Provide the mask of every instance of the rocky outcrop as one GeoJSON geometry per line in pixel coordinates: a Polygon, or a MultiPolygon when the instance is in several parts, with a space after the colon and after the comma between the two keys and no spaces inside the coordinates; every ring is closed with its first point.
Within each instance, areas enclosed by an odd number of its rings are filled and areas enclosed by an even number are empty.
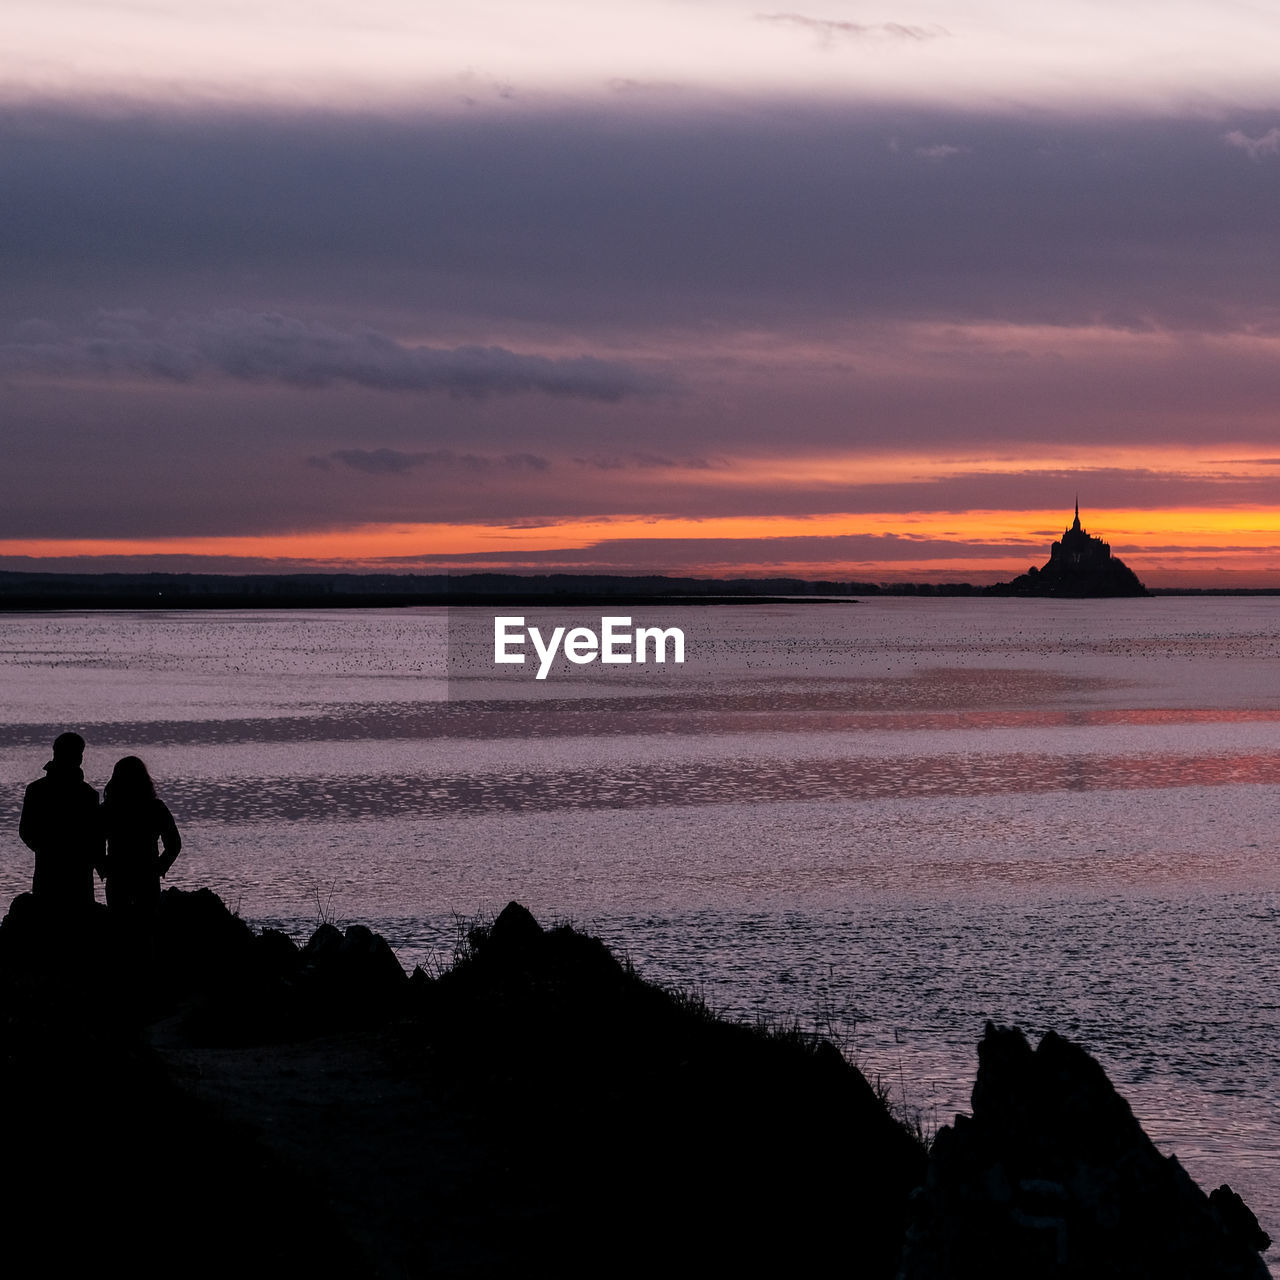
{"type": "MultiPolygon", "coordinates": [[[[553,1269],[558,1275],[806,1274],[934,1280],[1006,1276],[1074,1280],[1261,1280],[1267,1236],[1230,1187],[1204,1196],[1174,1159],[1157,1152],[1099,1066],[1082,1048],[1050,1033],[1033,1052],[1020,1031],[987,1026],[970,1117],[940,1131],[931,1153],[893,1117],[869,1082],[830,1044],[804,1034],[719,1020],[700,1001],[647,984],[598,939],[566,926],[546,929],[518,903],[462,939],[450,970],[407,978],[386,941],[363,926],[321,925],[303,948],[276,930],[255,934],[212,894],[169,891],[147,936],[121,932],[103,909],[53,917],[24,896],[0,926],[0,1090],[17,1105],[5,1138],[21,1194],[0,1207],[5,1238],[71,1239],[66,1222],[131,1223],[139,1186],[150,1187],[145,1230],[169,1270],[226,1275],[250,1258],[321,1274],[469,1276],[553,1269]],[[246,1128],[227,1127],[199,1099],[220,1099],[246,1128]]],[[[107,1245],[77,1227],[80,1271],[137,1252],[128,1233],[107,1245]]]]}
{"type": "Polygon", "coordinates": [[[716,1018],[699,1001],[651,986],[596,939],[566,926],[544,929],[526,909],[513,902],[486,928],[472,931],[456,964],[437,980],[418,984],[416,1019],[430,1071],[452,1082],[497,1125],[514,1179],[539,1198],[527,1238],[531,1256],[557,1256],[567,1273],[623,1275],[849,1274],[890,1279],[898,1267],[908,1194],[924,1175],[925,1149],[889,1112],[869,1083],[833,1046],[802,1034],[768,1030],[716,1018]]]}
{"type": "Polygon", "coordinates": [[[329,1207],[306,1179],[254,1138],[193,1101],[140,1033],[143,1024],[232,980],[248,989],[257,947],[253,932],[211,893],[184,894],[166,892],[154,932],[122,931],[103,906],[55,912],[29,894],[19,895],[0,926],[0,1096],[3,1100],[4,1195],[0,1197],[0,1230],[12,1276],[127,1274],[134,1280],[180,1275],[191,1280],[228,1276],[370,1274],[333,1222],[329,1207]]]}
{"type": "Polygon", "coordinates": [[[1074,598],[1101,598],[1146,596],[1148,592],[1133,570],[1116,556],[1095,563],[1072,565],[1051,560],[1041,567],[1031,567],[1027,572],[1008,582],[988,588],[986,593],[1000,595],[1052,596],[1074,598]]]}
{"type": "Polygon", "coordinates": [[[925,1186],[914,1194],[901,1280],[954,1280],[996,1276],[1091,1280],[1264,1280],[1268,1273],[1257,1252],[1270,1243],[1249,1211],[1228,1187],[1208,1198],[1173,1157],[1160,1155],[1098,1063],[1081,1047],[1050,1032],[1033,1051],[1021,1031],[988,1025],[979,1051],[979,1070],[972,1097],[973,1113],[940,1130],[932,1147],[925,1186]]]}
{"type": "MultiPolygon", "coordinates": [[[[257,936],[213,895],[169,891],[150,929],[123,933],[101,908],[70,921],[21,901],[0,929],[0,1027],[8,1028],[0,1082],[32,1121],[8,1132],[12,1166],[40,1172],[23,1212],[47,1238],[57,1237],[64,1207],[43,1195],[65,1169],[93,1168],[76,1221],[125,1221],[137,1188],[157,1180],[168,1262],[193,1275],[202,1253],[174,1241],[221,1232],[211,1256],[229,1274],[228,1252],[277,1263],[313,1205],[326,1214],[332,1265],[318,1274],[461,1276],[552,1271],[563,1276],[742,1273],[757,1264],[779,1273],[844,1270],[853,1256],[860,1276],[890,1280],[898,1266],[909,1190],[922,1179],[926,1152],[836,1048],[798,1032],[766,1030],[718,1019],[698,1001],[647,984],[599,940],[567,926],[545,929],[518,903],[466,938],[450,971],[407,978],[384,940],[362,926],[321,925],[303,948],[274,930],[257,936]],[[290,1207],[277,1224],[258,1210],[281,1199],[259,1193],[264,1177],[279,1180],[290,1207]],[[235,1131],[185,1100],[190,1089],[253,1128],[235,1131]],[[367,1256],[358,1267],[336,1265],[355,1245],[367,1256]],[[306,1163],[281,1177],[275,1161],[295,1162],[303,1151],[306,1163]],[[381,1204],[377,1219],[350,1207],[381,1204]]],[[[107,1257],[86,1233],[78,1270],[107,1257]]]]}

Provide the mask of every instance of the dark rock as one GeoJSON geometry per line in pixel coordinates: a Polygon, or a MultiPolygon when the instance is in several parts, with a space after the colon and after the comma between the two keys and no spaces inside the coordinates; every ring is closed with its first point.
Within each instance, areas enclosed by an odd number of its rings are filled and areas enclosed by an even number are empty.
{"type": "Polygon", "coordinates": [[[71,976],[86,966],[98,967],[108,962],[112,943],[112,931],[106,908],[96,903],[70,907],[48,901],[28,892],[16,896],[0,925],[0,965],[10,972],[36,970],[52,975],[71,976]]]}
{"type": "Polygon", "coordinates": [[[244,980],[258,942],[252,930],[207,889],[190,892],[170,888],[161,894],[154,916],[125,924],[99,903],[74,908],[54,907],[27,893],[16,898],[0,928],[0,969],[8,980],[21,973],[44,988],[56,983],[65,998],[90,999],[102,1005],[101,1017],[133,1023],[162,1016],[180,1002],[244,980]]]}
{"type": "Polygon", "coordinates": [[[303,964],[298,991],[298,1015],[313,1022],[315,1027],[366,1024],[389,1014],[409,987],[409,979],[386,940],[359,923],[342,932],[326,921],[315,932],[301,954],[303,964]]]}
{"type": "Polygon", "coordinates": [[[268,974],[281,978],[291,978],[297,975],[303,964],[302,953],[291,937],[281,931],[267,928],[255,939],[255,956],[257,964],[268,974]]]}
{"type": "Polygon", "coordinates": [[[488,933],[487,942],[495,950],[510,954],[525,952],[540,945],[544,935],[544,931],[532,914],[518,902],[512,901],[500,913],[488,933]]]}
{"type": "Polygon", "coordinates": [[[409,981],[386,940],[362,925],[353,925],[344,932],[327,922],[321,925],[301,951],[287,935],[271,929],[254,938],[240,964],[229,966],[218,983],[206,983],[199,1000],[187,1010],[183,1023],[184,1033],[195,1042],[223,1045],[264,1043],[370,1026],[394,1013],[409,981]]]}
{"type": "MultiPolygon", "coordinates": [[[[1173,1158],[1160,1155],[1098,1063],[1079,1046],[1049,1032],[1033,1053],[1021,1031],[988,1025],[980,1047],[972,1118],[960,1116],[935,1138],[924,1187],[914,1195],[901,1280],[949,1280],[981,1276],[1024,1276],[1128,1280],[1151,1277],[1194,1277],[1198,1280],[1261,1280],[1268,1274],[1252,1243],[1246,1243],[1246,1227],[1226,1228],[1223,1216],[1173,1158]]],[[[1232,1222],[1248,1223],[1228,1207],[1232,1222]]]]}
{"type": "Polygon", "coordinates": [[[166,965],[172,966],[185,977],[193,980],[209,975],[223,973],[230,967],[246,963],[254,948],[255,936],[249,925],[226,907],[217,894],[206,888],[189,892],[173,888],[162,892],[154,922],[155,944],[166,965]]]}
{"type": "Polygon", "coordinates": [[[169,888],[161,894],[156,921],[161,931],[176,936],[180,935],[195,945],[211,947],[217,950],[243,947],[252,941],[253,931],[241,918],[229,909],[218,895],[206,887],[192,891],[169,888]]]}
{"type": "Polygon", "coordinates": [[[339,962],[344,965],[350,981],[362,986],[370,996],[390,995],[400,991],[407,983],[408,979],[394,952],[383,936],[375,933],[365,926],[357,924],[348,927],[338,952],[339,962]]]}
{"type": "Polygon", "coordinates": [[[356,924],[348,927],[345,934],[326,922],[315,932],[302,953],[302,959],[314,976],[330,984],[362,989],[369,997],[388,990],[397,990],[407,982],[407,976],[386,940],[363,925],[356,924]]]}
{"type": "Polygon", "coordinates": [[[433,1079],[451,1082],[477,1111],[491,1118],[513,1181],[530,1200],[529,1256],[557,1256],[561,1275],[623,1275],[847,1272],[889,1280],[898,1268],[908,1193],[924,1177],[924,1149],[890,1114],[869,1084],[835,1047],[800,1034],[718,1020],[700,1001],[650,986],[597,939],[566,926],[544,929],[516,903],[489,928],[473,930],[459,962],[437,979],[413,984],[412,1024],[433,1079]]]}
{"type": "Polygon", "coordinates": [[[1229,1185],[1224,1184],[1210,1193],[1209,1199],[1228,1233],[1244,1242],[1247,1246],[1259,1252],[1264,1252],[1271,1246],[1271,1237],[1260,1226],[1256,1217],[1243,1200],[1229,1185]]]}
{"type": "Polygon", "coordinates": [[[342,931],[329,922],[324,922],[315,930],[303,951],[304,962],[311,966],[322,966],[336,958],[341,949],[343,938],[342,931]]]}

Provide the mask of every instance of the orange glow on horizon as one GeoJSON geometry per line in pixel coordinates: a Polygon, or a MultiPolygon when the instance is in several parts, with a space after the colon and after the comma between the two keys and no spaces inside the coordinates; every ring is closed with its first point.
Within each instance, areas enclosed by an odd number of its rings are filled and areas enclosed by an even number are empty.
{"type": "MultiPolygon", "coordinates": [[[[1070,511],[977,510],[964,512],[834,513],[811,517],[719,517],[703,519],[625,515],[610,518],[513,525],[395,524],[282,534],[124,539],[29,539],[0,541],[0,556],[33,558],[210,556],[316,564],[337,569],[450,568],[539,568],[547,553],[583,553],[621,541],[697,543],[748,540],[739,560],[724,545],[708,546],[707,558],[690,572],[717,575],[770,572],[801,576],[1005,578],[1046,560],[1050,544],[1069,522],[1070,511]],[[803,543],[779,542],[776,558],[760,541],[839,537],[888,537],[883,559],[864,545],[843,558],[838,547],[821,546],[806,558],[803,543]],[[920,542],[920,556],[910,556],[910,543],[920,542]],[[944,550],[947,543],[956,544],[954,557],[944,550]]],[[[1086,510],[1081,520],[1089,531],[1104,538],[1139,573],[1164,577],[1220,571],[1274,577],[1280,565],[1280,508],[1251,507],[1153,510],[1086,510]]],[[[634,565],[617,562],[616,573],[651,572],[638,548],[634,565]]]]}

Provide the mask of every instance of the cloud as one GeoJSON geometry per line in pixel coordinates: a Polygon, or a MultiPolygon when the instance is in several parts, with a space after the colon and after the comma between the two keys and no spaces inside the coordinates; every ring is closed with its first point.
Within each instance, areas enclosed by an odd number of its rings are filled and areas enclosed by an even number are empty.
{"type": "Polygon", "coordinates": [[[339,382],[387,391],[437,392],[476,397],[533,392],[608,401],[657,391],[663,384],[622,364],[586,356],[556,358],[518,353],[499,346],[464,346],[445,348],[405,345],[369,327],[345,331],[273,313],[226,311],[204,317],[154,323],[145,313],[100,312],[94,335],[0,343],[0,372],[80,376],[134,375],[185,382],[210,371],[244,382],[280,383],[305,388],[323,388],[339,382]]]}
{"type": "MultiPolygon", "coordinates": [[[[36,315],[68,329],[86,299],[167,315],[242,312],[233,333],[204,332],[196,358],[223,361],[245,378],[449,385],[569,382],[612,394],[646,380],[634,368],[513,365],[507,357],[418,352],[395,339],[401,333],[464,333],[518,355],[517,335],[563,325],[572,334],[592,334],[595,353],[656,324],[730,329],[859,317],[997,317],[1053,323],[1235,324],[1241,311],[1275,307],[1260,261],[1274,255],[1280,231],[1223,129],[1260,143],[1268,134],[1250,115],[1232,119],[1030,116],[836,102],[723,104],[689,98],[649,105],[624,97],[609,109],[528,108],[505,115],[296,116],[242,113],[101,116],[0,105],[7,235],[0,239],[0,326],[36,315]],[[943,146],[969,152],[964,165],[920,162],[943,146]],[[381,349],[360,321],[394,344],[381,349]]],[[[172,343],[81,352],[84,362],[124,361],[151,377],[182,375],[193,352],[172,343]]]]}
{"type": "Polygon", "coordinates": [[[709,458],[701,457],[677,458],[646,452],[632,452],[624,454],[597,454],[584,457],[574,457],[573,462],[580,466],[601,471],[613,471],[631,469],[678,469],[698,471],[722,470],[731,466],[730,462],[722,457],[709,458]]]}
{"type": "Polygon", "coordinates": [[[87,365],[120,362],[148,376],[178,377],[218,359],[247,379],[475,387],[572,384],[575,394],[631,394],[639,369],[518,363],[516,335],[563,326],[602,354],[656,324],[706,330],[866,317],[992,318],[1053,323],[1239,324],[1243,313],[1276,305],[1259,261],[1275,254],[1277,224],[1225,134],[1268,148],[1268,125],[1248,115],[1229,119],[1011,115],[866,103],[721,103],[689,96],[655,104],[625,96],[590,113],[559,106],[507,114],[288,117],[266,112],[106,115],[0,105],[7,233],[0,241],[0,329],[36,315],[70,330],[85,301],[215,317],[231,303],[241,314],[228,333],[209,323],[195,348],[168,340],[148,348],[98,333],[99,347],[74,355],[87,365]],[[504,352],[412,349],[395,335],[437,331],[499,341],[504,352]]]}
{"type": "Polygon", "coordinates": [[[1234,130],[1224,134],[1224,141],[1230,146],[1243,150],[1255,161],[1263,156],[1280,154],[1280,127],[1273,127],[1256,138],[1249,136],[1241,130],[1234,130]]]}
{"type": "Polygon", "coordinates": [[[462,565],[491,563],[500,559],[522,567],[545,566],[583,571],[636,572],[639,566],[696,568],[707,564],[813,562],[885,562],[936,559],[976,560],[1036,557],[1047,558],[1048,547],[1021,541],[987,541],[917,537],[889,534],[866,534],[723,538],[624,538],[603,540],[572,547],[499,552],[489,551],[431,554],[385,558],[380,562],[389,566],[412,564],[462,565]]]}
{"type": "Polygon", "coordinates": [[[324,456],[313,456],[307,459],[308,465],[328,470],[334,461],[352,469],[373,475],[401,475],[417,468],[425,468],[463,471],[479,474],[496,470],[529,471],[545,471],[551,465],[548,459],[527,453],[490,457],[473,454],[459,454],[449,450],[407,452],[384,447],[372,450],[356,448],[336,450],[324,456]]]}
{"type": "Polygon", "coordinates": [[[795,13],[757,13],[756,21],[797,27],[815,34],[822,45],[829,46],[839,39],[860,39],[884,37],[903,40],[922,41],[951,35],[946,29],[936,25],[927,26],[907,25],[893,22],[872,24],[817,18],[795,13]]]}

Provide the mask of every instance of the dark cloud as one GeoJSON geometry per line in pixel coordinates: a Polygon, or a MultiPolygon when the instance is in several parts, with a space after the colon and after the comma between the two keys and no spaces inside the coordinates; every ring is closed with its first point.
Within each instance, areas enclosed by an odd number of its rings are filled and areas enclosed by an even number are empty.
{"type": "Polygon", "coordinates": [[[481,475],[498,469],[544,471],[551,465],[548,459],[531,454],[514,454],[496,458],[470,454],[459,454],[449,450],[406,452],[388,448],[372,449],[337,449],[326,456],[308,458],[308,464],[327,470],[331,462],[338,462],[352,469],[374,475],[398,475],[420,468],[459,470],[481,475]]]}
{"type": "Polygon", "coordinates": [[[616,363],[585,356],[557,359],[518,353],[496,346],[465,346],[449,349],[405,345],[369,327],[347,332],[274,313],[254,314],[227,310],[204,318],[188,317],[159,323],[140,312],[102,312],[91,336],[62,336],[48,323],[42,340],[29,340],[35,321],[27,320],[21,327],[28,340],[0,344],[0,373],[33,373],[77,377],[142,376],[186,382],[207,371],[250,382],[277,382],[304,388],[323,388],[339,382],[388,391],[440,392],[468,396],[535,392],[612,401],[630,394],[651,393],[663,386],[659,380],[616,363]]]}
{"type": "Polygon", "coordinates": [[[602,471],[612,471],[630,469],[670,469],[699,471],[722,470],[732,465],[727,459],[698,457],[676,458],[653,453],[635,451],[625,454],[597,454],[585,457],[574,457],[573,462],[579,466],[602,471]]]}
{"type": "Polygon", "coordinates": [[[0,180],[7,204],[0,258],[11,321],[37,314],[58,322],[88,306],[125,305],[209,313],[227,307],[308,316],[413,316],[487,328],[496,321],[593,327],[600,334],[655,325],[780,326],[853,318],[939,318],[1226,328],[1275,320],[1275,293],[1256,263],[1275,257],[1279,235],[1268,166],[1243,165],[1224,133],[1265,147],[1272,122],[1255,117],[1113,118],[1030,112],[1020,116],[854,104],[696,102],[686,97],[680,107],[620,102],[615,108],[385,117],[120,112],[101,116],[10,105],[0,109],[0,180]],[[938,146],[965,151],[963,164],[920,164],[938,146]]]}

